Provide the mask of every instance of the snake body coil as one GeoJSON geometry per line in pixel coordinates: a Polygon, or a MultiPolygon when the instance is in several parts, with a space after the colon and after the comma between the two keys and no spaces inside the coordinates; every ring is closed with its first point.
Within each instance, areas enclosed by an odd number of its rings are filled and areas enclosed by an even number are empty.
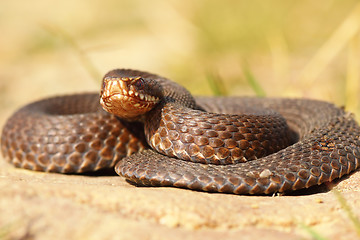
{"type": "Polygon", "coordinates": [[[33,170],[65,173],[93,171],[114,166],[118,174],[137,184],[149,186],[172,186],[204,191],[243,194],[257,194],[292,191],[334,180],[357,169],[360,164],[360,128],[351,115],[329,103],[314,100],[296,99],[221,97],[193,97],[182,87],[164,78],[144,72],[129,70],[116,70],[108,73],[104,79],[105,84],[111,85],[112,93],[116,89],[115,94],[102,90],[101,103],[113,111],[112,99],[121,100],[119,111],[125,112],[123,119],[106,112],[100,107],[98,94],[79,94],[46,99],[27,105],[15,113],[4,126],[1,138],[1,150],[6,159],[16,166],[33,170]],[[128,111],[134,106],[139,106],[141,110],[128,111]],[[156,90],[146,89],[155,86],[156,90]],[[120,80],[126,82],[112,82],[120,80]]]}

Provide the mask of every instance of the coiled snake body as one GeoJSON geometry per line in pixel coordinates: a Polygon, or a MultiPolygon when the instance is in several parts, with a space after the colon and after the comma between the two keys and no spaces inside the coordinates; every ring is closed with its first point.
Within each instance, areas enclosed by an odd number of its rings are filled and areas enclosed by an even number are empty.
{"type": "Polygon", "coordinates": [[[9,118],[3,129],[1,140],[1,150],[6,159],[18,167],[41,171],[68,173],[93,171],[103,168],[115,167],[116,173],[139,185],[154,186],[172,186],[204,191],[243,194],[265,194],[297,190],[333,180],[351,172],[360,166],[360,128],[351,115],[329,103],[314,100],[298,99],[224,97],[193,97],[182,87],[166,79],[153,74],[132,70],[114,70],[105,75],[101,92],[101,104],[109,113],[103,110],[99,104],[99,95],[94,93],[63,96],[45,99],[28,105],[22,108],[9,118]]]}

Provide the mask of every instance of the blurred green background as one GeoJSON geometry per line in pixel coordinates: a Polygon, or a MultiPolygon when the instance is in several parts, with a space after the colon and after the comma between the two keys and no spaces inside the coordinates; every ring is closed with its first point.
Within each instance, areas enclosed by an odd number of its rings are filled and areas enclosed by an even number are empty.
{"type": "Polygon", "coordinates": [[[154,0],[150,1],[132,0],[77,0],[49,1],[37,0],[27,1],[13,0],[0,2],[0,91],[1,123],[18,107],[30,101],[51,95],[88,91],[98,91],[102,75],[114,68],[131,68],[153,72],[170,78],[184,85],[193,93],[199,95],[212,95],[217,94],[261,96],[303,97],[327,100],[345,107],[360,116],[359,101],[360,37],[360,2],[355,0],[318,0],[288,1],[284,0],[264,1],[256,0],[250,1],[240,0],[214,1],[154,0]]]}

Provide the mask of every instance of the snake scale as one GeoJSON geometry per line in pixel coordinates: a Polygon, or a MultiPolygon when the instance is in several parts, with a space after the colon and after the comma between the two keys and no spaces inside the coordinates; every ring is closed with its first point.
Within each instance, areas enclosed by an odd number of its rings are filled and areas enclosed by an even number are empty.
{"type": "Polygon", "coordinates": [[[267,194],[292,191],[328,182],[354,171],[360,164],[360,129],[352,115],[329,103],[315,100],[301,99],[234,97],[193,97],[184,87],[157,75],[135,70],[117,69],[105,74],[99,105],[99,93],[76,94],[49,98],[26,105],[11,116],[4,126],[1,137],[1,150],[6,160],[18,167],[39,171],[66,173],[79,173],[114,167],[118,174],[139,185],[150,186],[171,186],[203,191],[242,194],[267,194]]]}

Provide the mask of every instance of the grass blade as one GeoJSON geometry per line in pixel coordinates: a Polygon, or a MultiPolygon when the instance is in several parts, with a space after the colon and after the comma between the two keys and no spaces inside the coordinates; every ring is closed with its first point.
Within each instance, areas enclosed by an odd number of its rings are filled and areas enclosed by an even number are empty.
{"type": "Polygon", "coordinates": [[[252,73],[246,63],[245,65],[244,63],[243,70],[245,78],[256,94],[256,96],[261,97],[265,97],[266,95],[265,91],[264,90],[259,83],[252,73]]]}
{"type": "Polygon", "coordinates": [[[215,96],[226,96],[228,95],[228,91],[226,89],[224,82],[220,76],[219,78],[219,75],[212,72],[208,72],[206,76],[206,78],[210,87],[212,91],[215,96]]]}
{"type": "Polygon", "coordinates": [[[360,222],[359,218],[357,218],[351,209],[346,200],[339,191],[335,190],[333,190],[334,193],[338,200],[338,201],[348,216],[350,220],[353,224],[358,235],[360,238],[360,222]]]}

